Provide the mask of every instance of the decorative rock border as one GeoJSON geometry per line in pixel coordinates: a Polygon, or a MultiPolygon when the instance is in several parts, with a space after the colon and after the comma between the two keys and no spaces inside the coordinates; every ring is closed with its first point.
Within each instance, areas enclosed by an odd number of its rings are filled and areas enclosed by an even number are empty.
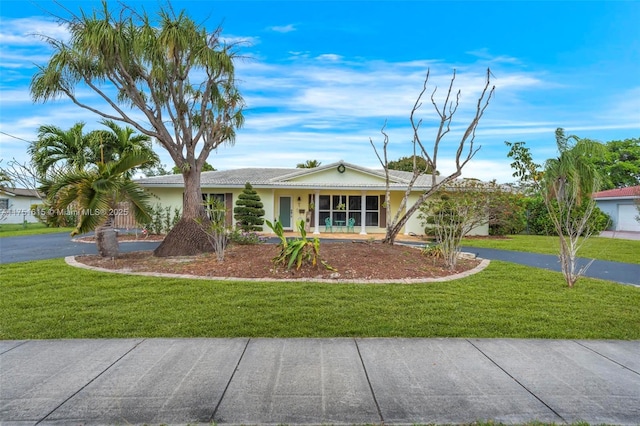
{"type": "Polygon", "coordinates": [[[144,276],[164,278],[196,279],[218,281],[258,281],[262,282],[266,281],[271,282],[312,282],[342,284],[411,284],[452,281],[470,276],[480,272],[486,268],[491,262],[487,259],[482,259],[480,264],[473,269],[449,276],[434,278],[398,279],[392,280],[370,280],[336,279],[300,278],[295,279],[265,278],[248,278],[226,277],[209,277],[185,274],[178,274],[147,272],[139,272],[123,269],[118,270],[95,267],[81,263],[75,260],[75,256],[67,256],[64,261],[69,265],[73,267],[101,272],[140,276],[144,276]]]}

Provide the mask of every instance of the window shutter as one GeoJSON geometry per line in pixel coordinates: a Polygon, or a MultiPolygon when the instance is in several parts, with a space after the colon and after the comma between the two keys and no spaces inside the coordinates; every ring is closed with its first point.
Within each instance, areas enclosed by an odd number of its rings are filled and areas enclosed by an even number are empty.
{"type": "MultiPolygon", "coordinates": [[[[314,211],[311,215],[310,221],[310,225],[311,227],[315,227],[315,213],[314,211]]],[[[309,194],[308,198],[309,200],[309,205],[312,203],[314,203],[314,194],[309,194]]],[[[315,208],[318,208],[318,206],[315,206],[315,208]]]]}
{"type": "Polygon", "coordinates": [[[233,194],[231,193],[225,193],[225,200],[226,216],[225,220],[228,227],[233,227],[233,194]]]}
{"type": "Polygon", "coordinates": [[[386,207],[383,207],[383,206],[385,202],[385,195],[380,195],[379,202],[379,227],[382,228],[386,228],[386,221],[387,223],[386,214],[386,207]]]}

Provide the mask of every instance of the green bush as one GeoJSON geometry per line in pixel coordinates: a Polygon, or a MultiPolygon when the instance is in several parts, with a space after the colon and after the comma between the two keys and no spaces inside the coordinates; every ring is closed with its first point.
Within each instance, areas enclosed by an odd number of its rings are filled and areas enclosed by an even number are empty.
{"type": "Polygon", "coordinates": [[[243,245],[250,245],[261,244],[266,242],[266,238],[255,232],[246,232],[236,228],[229,234],[229,238],[231,242],[236,244],[243,245]]]}
{"type": "Polygon", "coordinates": [[[180,219],[181,215],[181,212],[179,208],[174,208],[172,215],[170,206],[163,207],[159,204],[151,206],[150,212],[151,220],[146,226],[146,229],[152,234],[158,235],[167,234],[180,219]]]}
{"type": "Polygon", "coordinates": [[[264,223],[263,217],[265,213],[260,197],[248,181],[243,191],[238,197],[234,211],[234,218],[237,222],[237,226],[244,232],[261,231],[264,223]]]}
{"type": "Polygon", "coordinates": [[[526,199],[522,194],[503,192],[490,203],[490,207],[491,211],[489,225],[489,235],[511,235],[518,234],[525,230],[526,226],[526,199]]]}
{"type": "MultiPolygon", "coordinates": [[[[542,197],[539,196],[535,197],[531,197],[526,201],[526,205],[528,213],[528,224],[527,228],[529,234],[538,235],[556,235],[555,229],[550,217],[546,206],[542,197]]],[[[611,222],[611,218],[596,206],[589,221],[589,228],[596,234],[607,229],[611,222]]],[[[573,214],[577,217],[584,214],[587,204],[588,203],[584,202],[574,210],[573,214]]]]}

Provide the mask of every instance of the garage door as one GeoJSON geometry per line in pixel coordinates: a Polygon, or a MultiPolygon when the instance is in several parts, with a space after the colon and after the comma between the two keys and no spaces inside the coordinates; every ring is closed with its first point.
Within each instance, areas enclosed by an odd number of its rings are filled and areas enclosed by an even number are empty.
{"type": "Polygon", "coordinates": [[[640,232],[640,223],[635,219],[639,214],[638,210],[635,205],[618,205],[618,220],[617,231],[633,231],[640,232]]]}

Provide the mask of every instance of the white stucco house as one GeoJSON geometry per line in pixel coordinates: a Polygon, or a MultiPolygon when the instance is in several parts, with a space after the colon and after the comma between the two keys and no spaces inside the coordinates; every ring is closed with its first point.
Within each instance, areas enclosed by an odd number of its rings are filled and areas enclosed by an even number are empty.
{"type": "Polygon", "coordinates": [[[640,203],[640,186],[621,188],[602,191],[593,194],[592,197],[600,209],[611,217],[612,223],[610,230],[617,231],[623,231],[640,232],[640,222],[635,218],[640,214],[637,208],[638,203],[640,203]]]}
{"type": "Polygon", "coordinates": [[[29,223],[34,223],[38,221],[35,215],[32,214],[31,206],[34,204],[41,204],[42,201],[35,190],[19,188],[8,188],[4,187],[0,189],[0,224],[6,223],[9,224],[21,224],[25,221],[29,223]]]}
{"type": "MultiPolygon", "coordinates": [[[[204,201],[215,198],[225,202],[227,210],[227,222],[233,224],[232,211],[238,196],[244,188],[246,182],[250,183],[259,195],[264,205],[265,218],[271,221],[279,220],[285,230],[293,230],[299,220],[308,220],[310,229],[315,234],[333,231],[346,231],[350,219],[354,227],[348,231],[363,234],[380,234],[386,231],[386,209],[383,205],[385,198],[385,174],[383,170],[376,170],[341,161],[310,169],[290,168],[246,168],[230,170],[203,172],[201,176],[201,185],[204,201]],[[331,230],[326,226],[331,223],[331,230]]],[[[157,198],[157,202],[164,206],[181,207],[184,188],[182,175],[167,175],[138,179],[138,183],[157,198]]],[[[396,211],[408,186],[412,173],[390,170],[391,205],[392,211],[396,211]]],[[[431,175],[419,177],[409,197],[409,205],[413,204],[424,190],[430,187],[431,175]]],[[[403,230],[404,234],[425,234],[416,213],[409,220],[403,230]]],[[[488,225],[475,230],[475,234],[488,235],[488,225]]]]}

